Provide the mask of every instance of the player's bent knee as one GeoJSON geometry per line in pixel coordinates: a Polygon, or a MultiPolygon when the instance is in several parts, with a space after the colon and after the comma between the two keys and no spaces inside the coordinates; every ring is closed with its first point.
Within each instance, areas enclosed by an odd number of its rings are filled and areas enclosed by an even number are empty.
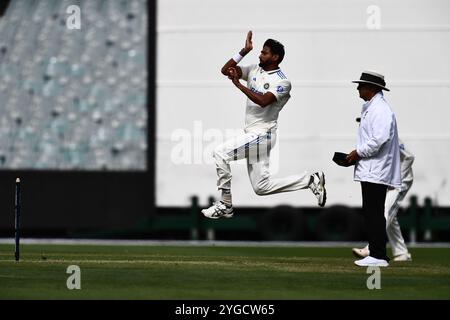
{"type": "Polygon", "coordinates": [[[260,196],[267,195],[269,192],[269,190],[266,185],[262,185],[258,184],[254,186],[253,185],[253,189],[256,195],[260,196]]]}
{"type": "Polygon", "coordinates": [[[267,195],[270,193],[267,190],[263,189],[256,189],[255,191],[256,195],[261,196],[267,195]]]}

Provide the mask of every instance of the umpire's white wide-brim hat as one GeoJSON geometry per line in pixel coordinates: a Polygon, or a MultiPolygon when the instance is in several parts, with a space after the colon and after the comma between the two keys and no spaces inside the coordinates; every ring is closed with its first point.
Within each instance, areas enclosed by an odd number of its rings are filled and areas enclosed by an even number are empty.
{"type": "Polygon", "coordinates": [[[389,89],[385,87],[386,85],[384,78],[384,75],[381,74],[377,72],[370,70],[366,70],[368,71],[363,71],[359,80],[355,80],[351,82],[356,83],[366,83],[374,85],[379,87],[384,90],[389,91],[391,91],[389,89]]]}

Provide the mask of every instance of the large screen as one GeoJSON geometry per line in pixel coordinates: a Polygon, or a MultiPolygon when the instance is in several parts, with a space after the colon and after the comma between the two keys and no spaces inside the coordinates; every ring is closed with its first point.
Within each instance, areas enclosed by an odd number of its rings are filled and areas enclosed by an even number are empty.
{"type": "Polygon", "coordinates": [[[11,1],[0,20],[0,169],[85,170],[147,170],[147,0],[119,1],[83,0],[73,2],[44,0],[39,1],[18,0],[11,1]]]}

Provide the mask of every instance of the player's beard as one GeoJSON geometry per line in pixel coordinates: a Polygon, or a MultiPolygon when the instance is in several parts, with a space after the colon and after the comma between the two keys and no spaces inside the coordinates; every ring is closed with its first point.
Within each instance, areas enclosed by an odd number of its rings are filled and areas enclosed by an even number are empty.
{"type": "Polygon", "coordinates": [[[268,61],[264,62],[261,60],[260,59],[259,67],[264,68],[266,65],[267,67],[268,62],[266,62],[268,61]]]}

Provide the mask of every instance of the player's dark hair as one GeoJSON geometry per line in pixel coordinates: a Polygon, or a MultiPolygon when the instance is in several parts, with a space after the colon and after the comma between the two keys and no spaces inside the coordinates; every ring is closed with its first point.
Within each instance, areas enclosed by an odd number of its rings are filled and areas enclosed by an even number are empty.
{"type": "Polygon", "coordinates": [[[284,46],[279,42],[273,39],[267,39],[264,44],[264,46],[266,46],[271,49],[272,54],[275,54],[279,56],[278,63],[281,63],[284,57],[285,53],[284,46]]]}

